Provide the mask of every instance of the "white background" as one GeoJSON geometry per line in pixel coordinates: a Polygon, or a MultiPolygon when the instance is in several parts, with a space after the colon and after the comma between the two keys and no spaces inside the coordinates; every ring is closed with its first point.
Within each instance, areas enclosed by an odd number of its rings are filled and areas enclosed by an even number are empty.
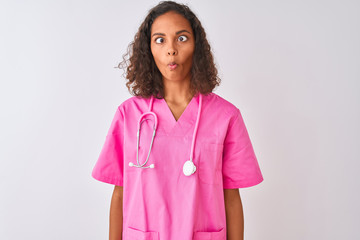
{"type": "MultiPolygon", "coordinates": [[[[198,16],[206,30],[223,83],[214,92],[236,105],[241,110],[264,177],[264,182],[251,188],[240,189],[245,214],[245,240],[359,239],[359,182],[357,174],[359,170],[360,74],[360,18],[358,1],[284,1],[202,1],[185,1],[198,16]]],[[[108,238],[108,223],[112,186],[92,179],[91,172],[104,142],[106,134],[118,105],[131,96],[127,90],[121,70],[114,68],[118,64],[147,12],[158,1],[88,1],[0,1],[0,105],[1,109],[0,144],[0,240],[41,239],[63,240],[76,239],[96,240],[108,238]]]]}

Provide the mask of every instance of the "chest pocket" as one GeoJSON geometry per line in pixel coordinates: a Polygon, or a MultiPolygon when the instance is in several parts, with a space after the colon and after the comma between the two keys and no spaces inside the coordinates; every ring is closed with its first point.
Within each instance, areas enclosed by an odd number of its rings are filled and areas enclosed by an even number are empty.
{"type": "Polygon", "coordinates": [[[199,178],[202,183],[207,184],[219,185],[222,184],[222,158],[223,144],[215,143],[202,143],[201,147],[199,165],[199,178]]]}

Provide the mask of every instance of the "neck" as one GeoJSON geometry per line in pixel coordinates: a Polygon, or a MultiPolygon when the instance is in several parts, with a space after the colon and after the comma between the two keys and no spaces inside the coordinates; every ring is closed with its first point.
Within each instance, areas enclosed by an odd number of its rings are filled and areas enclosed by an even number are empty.
{"type": "Polygon", "coordinates": [[[164,95],[165,93],[164,99],[168,102],[178,103],[185,102],[190,102],[194,94],[190,92],[190,78],[188,78],[181,81],[177,81],[163,80],[164,86],[164,95]]]}

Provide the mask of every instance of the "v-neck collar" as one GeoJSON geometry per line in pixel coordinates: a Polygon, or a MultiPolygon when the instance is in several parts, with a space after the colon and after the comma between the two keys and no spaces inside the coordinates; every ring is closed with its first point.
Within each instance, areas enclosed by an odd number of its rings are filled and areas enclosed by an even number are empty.
{"type": "Polygon", "coordinates": [[[195,94],[192,98],[179,118],[176,120],[169,106],[165,100],[164,98],[160,99],[161,104],[163,105],[164,111],[164,117],[167,119],[165,120],[167,124],[165,125],[163,130],[169,134],[180,135],[186,134],[186,133],[189,129],[195,123],[196,119],[197,110],[196,103],[198,103],[199,94],[195,94]]]}
{"type": "Polygon", "coordinates": [[[189,103],[188,103],[186,107],[178,119],[176,120],[169,106],[164,98],[162,98],[162,100],[165,104],[167,107],[167,111],[171,117],[170,118],[172,119],[172,123],[175,124],[182,120],[184,118],[183,115],[186,114],[186,113],[191,106],[191,105],[195,98],[195,96],[193,96],[189,103]]]}

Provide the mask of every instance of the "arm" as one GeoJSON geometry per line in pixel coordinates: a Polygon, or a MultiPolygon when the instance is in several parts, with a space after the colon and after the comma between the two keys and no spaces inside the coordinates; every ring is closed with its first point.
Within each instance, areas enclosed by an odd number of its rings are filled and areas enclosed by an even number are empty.
{"type": "Polygon", "coordinates": [[[225,207],[226,214],[227,236],[227,240],[243,240],[244,238],[244,220],[242,204],[240,196],[239,189],[224,189],[224,193],[225,207]]]}
{"type": "Polygon", "coordinates": [[[122,238],[123,217],[123,212],[122,208],[123,204],[123,187],[121,186],[115,186],[112,197],[110,209],[110,220],[109,235],[109,239],[112,240],[121,240],[122,238]]]}

